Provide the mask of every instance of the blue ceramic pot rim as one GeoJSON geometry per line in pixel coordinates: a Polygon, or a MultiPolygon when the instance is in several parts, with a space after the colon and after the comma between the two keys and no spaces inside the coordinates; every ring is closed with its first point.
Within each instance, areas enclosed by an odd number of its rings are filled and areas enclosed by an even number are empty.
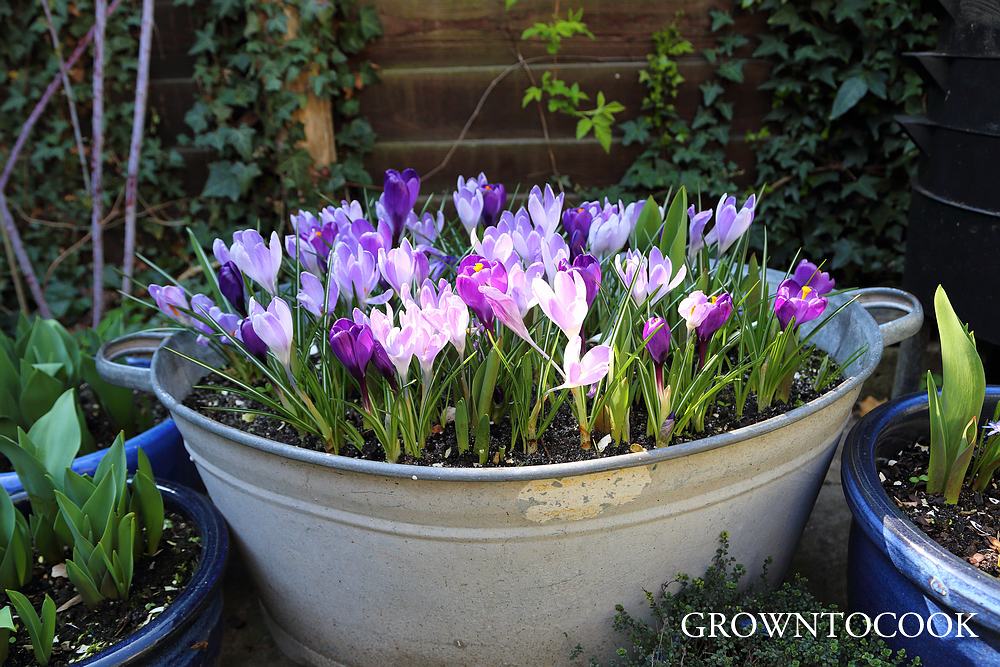
{"type": "MultiPolygon", "coordinates": [[[[1000,581],[967,563],[932,540],[898,508],[882,487],[876,466],[876,451],[882,432],[901,418],[927,412],[927,396],[923,393],[909,395],[880,406],[861,419],[851,432],[845,444],[842,477],[844,492],[856,523],[873,543],[885,551],[898,570],[928,597],[937,601],[942,607],[965,612],[977,612],[976,622],[995,631],[1000,631],[1000,581]]],[[[1000,401],[1000,387],[988,387],[986,396],[988,401],[1000,401]]]]}
{"type": "Polygon", "coordinates": [[[201,539],[202,555],[199,563],[183,591],[160,615],[128,637],[90,658],[73,664],[90,667],[112,667],[135,661],[150,651],[170,640],[175,631],[182,629],[188,620],[205,606],[220,587],[228,556],[228,529],[221,515],[206,497],[180,485],[170,482],[158,481],[158,486],[162,492],[166,508],[187,516],[198,528],[201,539]]]}

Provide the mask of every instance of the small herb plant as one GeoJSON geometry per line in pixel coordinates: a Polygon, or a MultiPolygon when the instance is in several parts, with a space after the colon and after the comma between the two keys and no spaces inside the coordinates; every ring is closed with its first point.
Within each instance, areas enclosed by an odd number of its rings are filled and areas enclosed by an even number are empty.
{"type": "MultiPolygon", "coordinates": [[[[766,666],[800,665],[892,667],[899,665],[920,665],[919,658],[910,660],[903,651],[894,652],[879,637],[859,637],[850,635],[844,627],[833,623],[831,614],[837,613],[837,607],[822,604],[809,593],[804,580],[798,577],[772,591],[768,590],[762,577],[761,586],[748,589],[742,585],[746,570],[728,554],[728,537],[723,533],[720,546],[703,576],[693,579],[686,573],[663,585],[658,595],[646,591],[650,613],[638,619],[618,604],[613,622],[615,629],[627,638],[627,644],[618,649],[615,665],[641,667],[664,667],[681,664],[692,667],[761,665],[766,666]],[[694,637],[683,633],[682,622],[688,613],[721,613],[728,619],[739,613],[755,614],[769,612],[804,615],[818,618],[816,635],[772,637],[763,632],[747,637],[694,637]]],[[[575,653],[580,656],[586,649],[578,646],[575,653]]]]}
{"type": "Polygon", "coordinates": [[[957,316],[943,288],[939,285],[934,300],[942,353],[942,385],[939,393],[933,376],[928,370],[927,381],[930,429],[930,455],[926,483],[928,493],[943,495],[948,504],[957,504],[963,485],[968,484],[972,490],[980,492],[987,488],[996,470],[1000,468],[1000,406],[994,411],[993,419],[980,429],[979,422],[985,398],[985,375],[973,335],[957,316]]]}
{"type": "Polygon", "coordinates": [[[349,444],[360,450],[369,438],[380,443],[387,461],[421,457],[429,434],[453,424],[460,453],[472,448],[483,465],[490,456],[502,461],[508,451],[535,452],[560,409],[576,417],[581,449],[631,443],[646,436],[662,447],[680,434],[703,432],[706,415],[724,389],[733,393],[738,414],[751,399],[761,408],[789,400],[793,376],[812,352],[814,332],[839,311],[827,308],[834,281],[814,263],[803,260],[776,286],[766,280],[767,257],[750,257],[746,233],[753,222],[756,198],[752,195],[738,208],[735,197],[722,196],[714,211],[689,206],[683,188],[669,202],[590,202],[564,210],[562,194],[534,187],[524,208],[505,211],[505,189],[484,177],[461,179],[453,198],[460,223],[445,227],[444,210],[414,212],[421,182],[414,170],[388,170],[383,195],[372,203],[349,202],[293,217],[294,234],[266,239],[254,230],[236,231],[230,244],[218,238],[212,246],[218,269],[197,244],[193,254],[207,278],[206,292],[191,293],[168,275],[169,285],[149,285],[149,292],[162,314],[193,331],[227,361],[219,368],[188,358],[221,375],[235,394],[254,402],[247,412],[267,414],[319,439],[332,454],[349,444]],[[511,439],[490,453],[491,431],[506,419],[511,439]],[[631,424],[636,406],[645,406],[644,423],[631,424]]]}

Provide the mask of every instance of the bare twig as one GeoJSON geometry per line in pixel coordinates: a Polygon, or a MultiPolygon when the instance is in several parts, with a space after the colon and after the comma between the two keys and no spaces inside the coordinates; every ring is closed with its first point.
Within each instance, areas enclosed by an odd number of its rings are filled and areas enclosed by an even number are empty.
{"type": "Polygon", "coordinates": [[[103,313],[104,294],[103,281],[104,257],[102,225],[103,168],[103,135],[105,35],[106,31],[106,0],[95,0],[95,15],[94,58],[92,82],[93,98],[92,102],[91,191],[92,206],[91,233],[93,254],[92,315],[92,327],[97,329],[103,313]]]}
{"type": "Polygon", "coordinates": [[[50,6],[48,0],[41,0],[46,19],[48,29],[56,57],[60,67],[60,72],[64,93],[66,97],[80,164],[85,191],[89,191],[90,185],[85,152],[80,124],[71,85],[69,79],[67,69],[63,60],[61,44],[56,31],[50,6]]]}
{"type": "Polygon", "coordinates": [[[0,234],[2,237],[7,263],[10,269],[12,282],[14,287],[19,309],[23,312],[28,312],[28,305],[21,279],[18,272],[18,268],[12,247],[4,226],[0,226],[0,234]]]}
{"type": "Polygon", "coordinates": [[[130,150],[125,189],[125,221],[122,293],[130,294],[135,257],[136,215],[138,179],[146,106],[148,94],[150,56],[154,18],[154,0],[143,0],[134,111],[130,150]]]}
{"type": "MultiPolygon", "coordinates": [[[[8,156],[2,172],[0,172],[0,215],[4,229],[20,268],[21,272],[37,306],[39,313],[44,317],[51,317],[51,313],[31,263],[24,249],[23,243],[7,204],[4,193],[18,158],[26,143],[31,131],[60,85],[61,77],[57,75],[50,83],[37,103],[23,126],[8,156]]],[[[93,38],[94,32],[93,27],[77,45],[59,71],[68,71],[80,59],[93,38]]],[[[107,11],[108,16],[120,5],[120,0],[113,0],[107,11]]]]}

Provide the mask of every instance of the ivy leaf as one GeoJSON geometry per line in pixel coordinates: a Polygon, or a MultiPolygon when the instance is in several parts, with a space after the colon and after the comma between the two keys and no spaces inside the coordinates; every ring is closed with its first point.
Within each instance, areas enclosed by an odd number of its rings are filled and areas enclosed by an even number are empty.
{"type": "Polygon", "coordinates": [[[213,53],[217,50],[214,38],[215,34],[215,26],[210,24],[201,30],[196,30],[195,35],[195,42],[189,51],[189,55],[197,55],[201,53],[213,53]]]}
{"type": "Polygon", "coordinates": [[[743,68],[744,60],[730,60],[721,64],[716,71],[719,76],[735,83],[742,83],[744,80],[743,68]]]}
{"type": "Polygon", "coordinates": [[[578,122],[576,128],[576,139],[579,140],[586,136],[593,126],[593,121],[587,118],[581,118],[578,122]]]}
{"type": "Polygon", "coordinates": [[[254,179],[262,173],[257,164],[247,164],[239,162],[220,161],[209,164],[210,173],[202,193],[202,197],[227,198],[235,202],[248,190],[254,179]]]}
{"type": "Polygon", "coordinates": [[[700,89],[702,93],[704,106],[711,106],[715,101],[724,91],[724,87],[715,81],[711,81],[701,84],[700,89]]]}
{"type": "Polygon", "coordinates": [[[838,118],[855,106],[864,96],[868,91],[868,85],[862,77],[858,76],[854,76],[843,82],[838,91],[831,110],[830,120],[838,118]]]}

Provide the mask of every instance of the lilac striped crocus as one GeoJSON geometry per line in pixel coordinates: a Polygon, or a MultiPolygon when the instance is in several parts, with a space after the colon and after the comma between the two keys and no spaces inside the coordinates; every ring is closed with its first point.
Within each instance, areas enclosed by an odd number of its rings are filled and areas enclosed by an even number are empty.
{"type": "Polygon", "coordinates": [[[659,248],[655,247],[650,250],[648,257],[638,251],[630,250],[624,255],[618,255],[615,260],[615,270],[623,284],[629,289],[631,295],[637,306],[641,306],[648,301],[649,306],[654,305],[682,282],[686,275],[686,267],[682,265],[675,274],[669,257],[663,255],[659,248]]]}
{"type": "Polygon", "coordinates": [[[384,303],[392,296],[392,292],[386,291],[376,295],[380,277],[375,256],[370,252],[360,247],[352,249],[345,243],[339,242],[334,252],[332,269],[339,288],[339,293],[348,303],[352,301],[362,308],[384,303]]]}
{"type": "Polygon", "coordinates": [[[563,383],[556,389],[573,389],[585,386],[589,386],[601,381],[609,372],[612,353],[611,347],[607,345],[597,345],[588,350],[581,359],[582,340],[580,336],[575,336],[570,338],[564,349],[563,360],[563,383]]]}
{"type": "Polygon", "coordinates": [[[455,282],[456,292],[473,312],[484,326],[491,327],[495,318],[492,309],[480,290],[480,286],[489,285],[505,293],[508,287],[507,272],[502,264],[479,255],[469,255],[460,262],[455,282]]]}
{"type": "Polygon", "coordinates": [[[695,206],[691,205],[688,210],[689,224],[689,235],[688,256],[693,258],[705,247],[705,229],[711,218],[712,214],[711,210],[696,212],[695,206]]]}
{"type": "Polygon", "coordinates": [[[269,294],[273,295],[277,293],[277,279],[282,259],[282,249],[281,242],[276,232],[272,232],[269,243],[265,244],[263,237],[255,230],[243,230],[233,233],[233,245],[228,249],[231,259],[243,274],[263,287],[269,294]]]}
{"type": "Polygon", "coordinates": [[[317,317],[332,313],[336,307],[339,296],[339,287],[335,278],[331,276],[326,278],[326,289],[322,278],[303,270],[300,274],[300,290],[297,295],[297,300],[302,307],[312,314],[317,317]]]}
{"type": "Polygon", "coordinates": [[[703,367],[709,342],[714,334],[726,324],[733,311],[733,302],[730,294],[726,293],[720,295],[706,296],[701,290],[695,290],[679,303],[678,312],[685,321],[689,335],[693,334],[697,336],[699,360],[698,368],[703,367]]]}
{"type": "Polygon", "coordinates": [[[575,257],[571,264],[564,259],[558,265],[558,271],[566,271],[580,275],[586,286],[586,297],[588,308],[592,306],[600,289],[602,280],[602,273],[600,263],[596,258],[588,254],[580,254],[575,257]]]}
{"type": "Polygon", "coordinates": [[[249,316],[254,332],[286,370],[290,375],[291,371],[292,348],[294,344],[292,315],[288,304],[280,297],[273,297],[266,310],[251,297],[249,308],[249,316]]]}
{"type": "Polygon", "coordinates": [[[736,198],[725,194],[719,200],[715,214],[715,224],[705,237],[706,244],[717,243],[720,255],[726,252],[732,245],[738,241],[749,228],[754,218],[756,200],[755,195],[751,194],[744,203],[741,209],[737,212],[736,205],[736,198]]]}
{"type": "Polygon", "coordinates": [[[174,285],[162,286],[155,284],[149,284],[148,291],[158,309],[168,317],[184,325],[191,324],[191,319],[186,311],[190,310],[189,302],[185,293],[180,287],[174,285]]]}
{"type": "Polygon", "coordinates": [[[532,188],[528,197],[528,211],[536,228],[540,229],[545,237],[556,231],[560,221],[564,197],[563,193],[555,195],[550,185],[546,184],[544,192],[536,185],[532,188]]]}
{"type": "Polygon", "coordinates": [[[453,199],[459,219],[465,228],[467,233],[471,234],[481,222],[484,204],[481,191],[477,188],[470,189],[462,186],[460,176],[460,185],[453,195],[453,199]]]}
{"type": "Polygon", "coordinates": [[[382,276],[398,295],[403,295],[404,286],[414,287],[422,284],[429,274],[429,264],[427,256],[421,251],[413,248],[409,240],[404,238],[398,247],[387,250],[381,247],[378,252],[378,265],[382,276]]]}
{"type": "Polygon", "coordinates": [[[644,202],[633,202],[626,206],[621,202],[615,205],[606,200],[602,207],[599,202],[592,202],[583,205],[591,212],[592,220],[588,240],[589,252],[597,257],[602,258],[616,253],[622,249],[634,229],[642,210],[644,202]]]}
{"type": "Polygon", "coordinates": [[[817,318],[826,310],[827,300],[818,291],[807,285],[802,285],[792,278],[783,281],[779,286],[776,292],[774,310],[782,329],[786,329],[794,319],[796,329],[802,324],[817,318]]]}

